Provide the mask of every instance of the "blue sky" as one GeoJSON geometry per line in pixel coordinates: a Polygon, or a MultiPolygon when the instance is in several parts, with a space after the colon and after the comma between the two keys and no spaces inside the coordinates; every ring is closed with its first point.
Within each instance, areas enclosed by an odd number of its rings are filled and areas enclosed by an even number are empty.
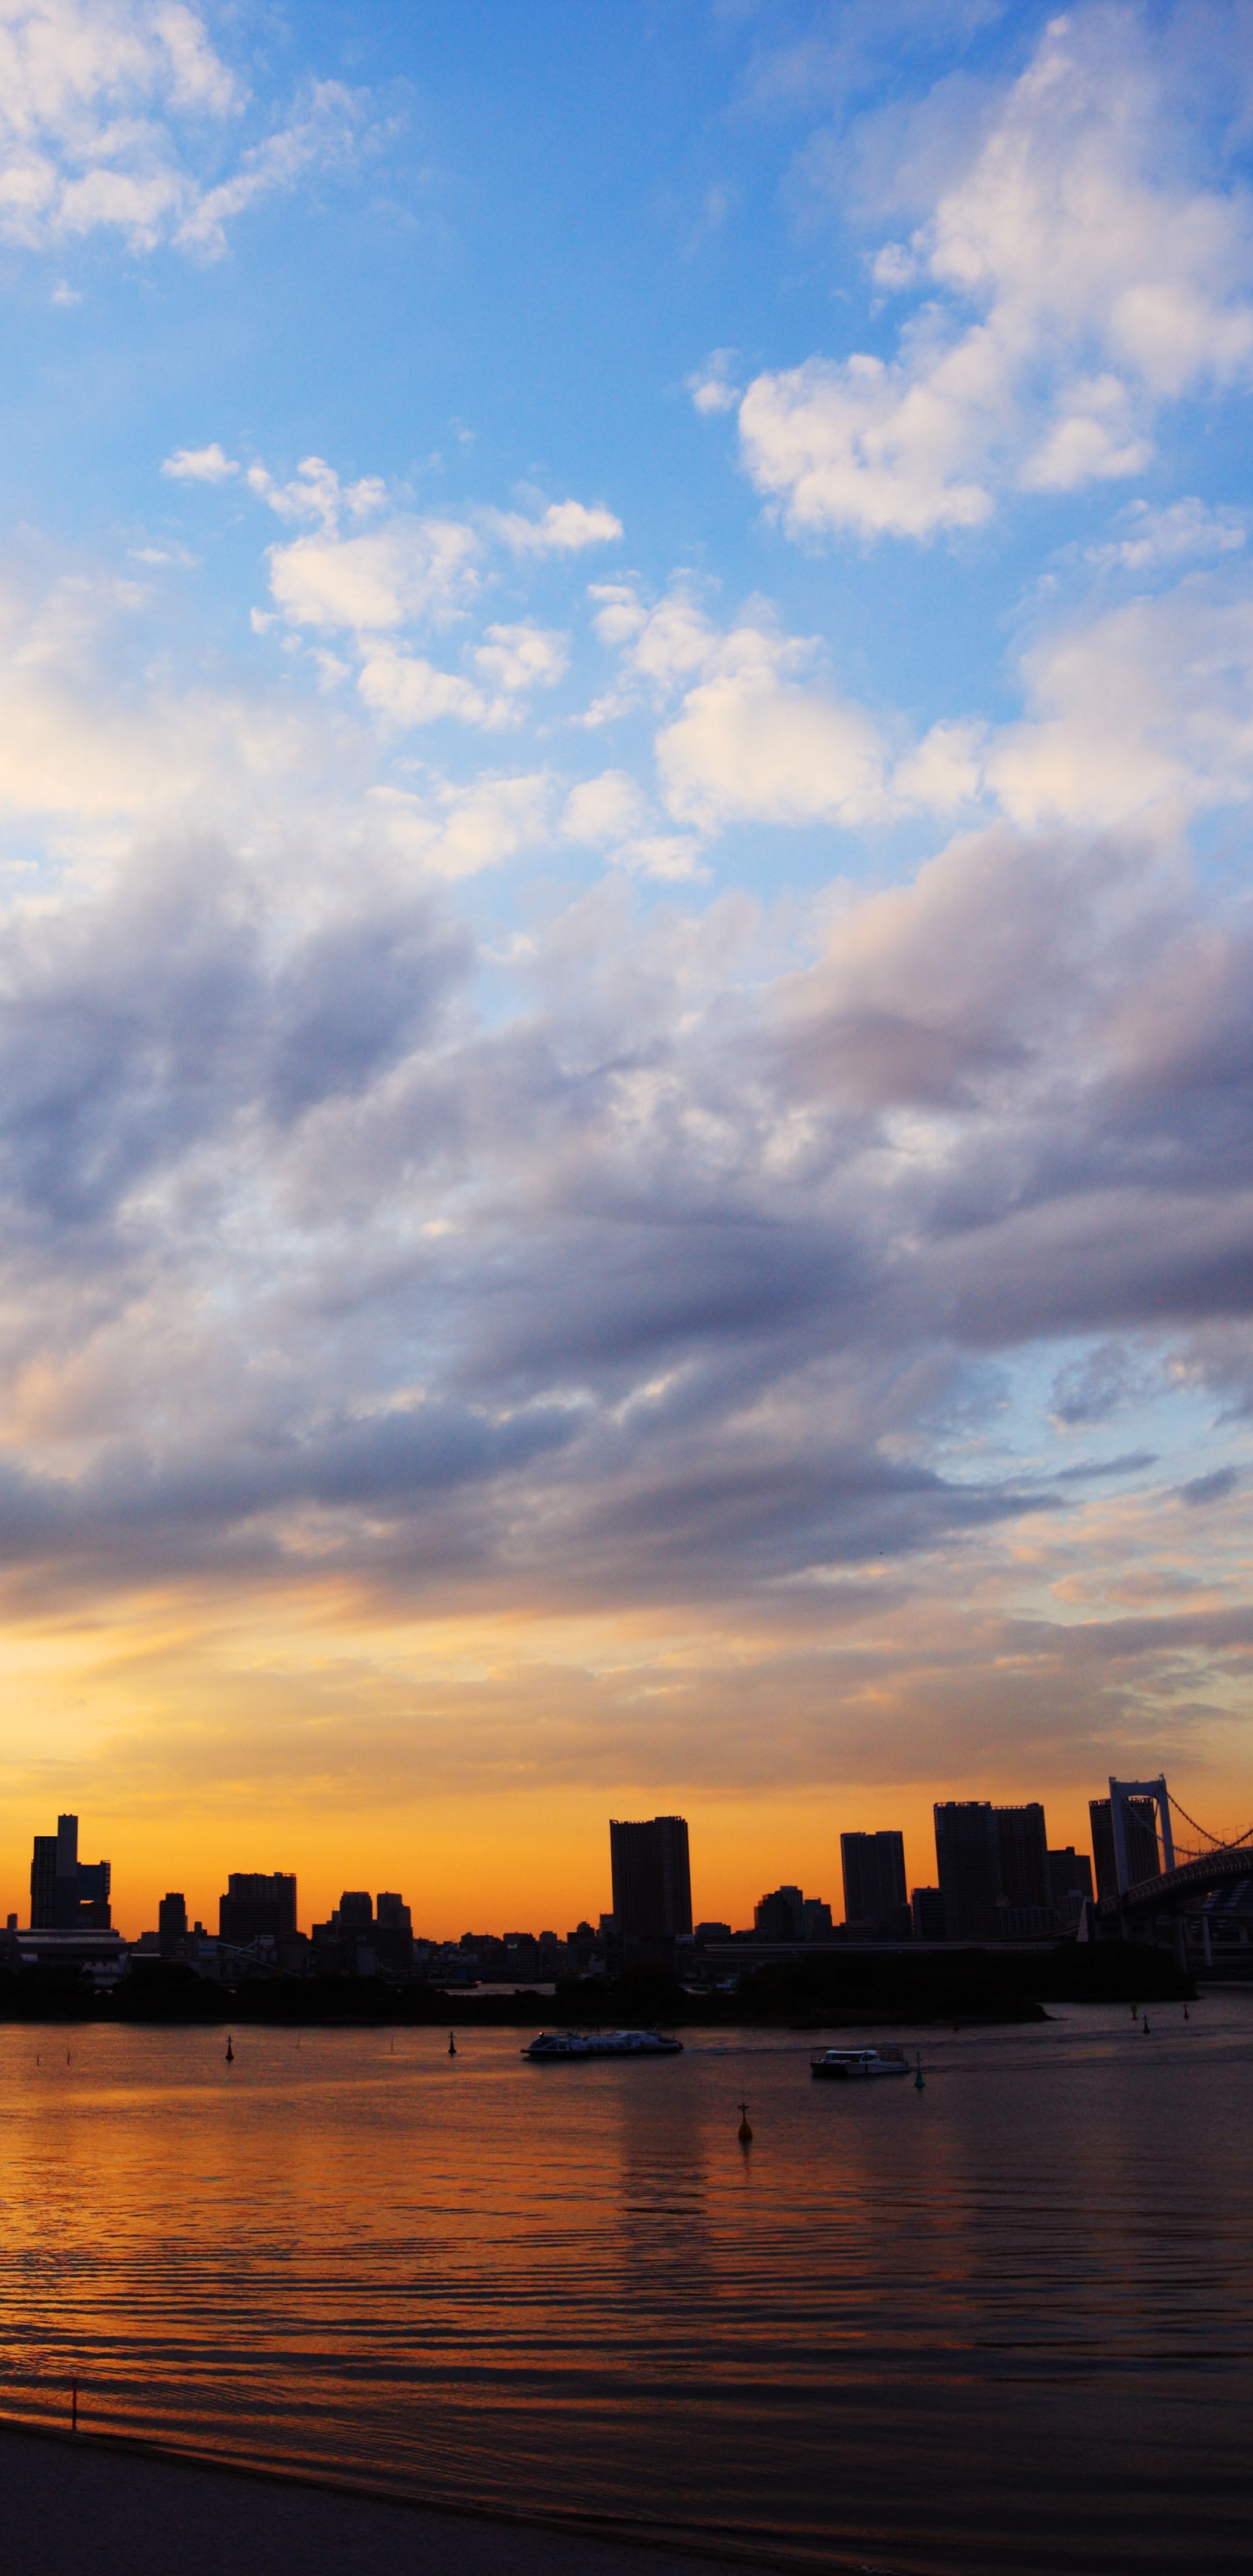
{"type": "Polygon", "coordinates": [[[1167,1767],[1243,1825],[1249,1592],[1253,671],[1248,412],[1253,353],[1248,10],[729,0],[275,8],[0,0],[0,288],[7,339],[0,710],[5,1645],[13,1815],[67,1793],[148,1823],[265,1800],[314,1838],[347,1808],[376,1839],[438,1793],[449,1878],[536,1795],[560,1817],[534,1863],[577,1879],[607,1799],[708,1805],[709,1912],[735,1911],[751,1815],[776,1798],[782,1876],[842,1823],[924,1817],[936,1788],[1048,1792],[1070,1833],[1105,1771],[1167,1767]]]}

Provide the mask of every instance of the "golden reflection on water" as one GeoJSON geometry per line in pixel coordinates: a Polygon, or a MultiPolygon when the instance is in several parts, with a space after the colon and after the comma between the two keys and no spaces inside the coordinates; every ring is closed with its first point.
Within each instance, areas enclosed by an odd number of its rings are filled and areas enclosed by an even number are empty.
{"type": "Polygon", "coordinates": [[[1217,2575],[1248,2563],[1239,2493],[1251,2383],[1253,1993],[1162,2016],[1150,2041],[1122,2014],[1093,2012],[1022,2032],[920,2034],[928,2085],[813,2086],[806,2042],[785,2035],[712,2039],[667,2062],[530,2067],[513,2032],[466,2033],[452,2061],[439,2032],[236,2032],[232,2067],[220,2032],[0,2028],[0,2409],[12,2418],[65,2421],[77,2378],[82,2424],[355,2479],[386,2490],[692,2536],[808,2567],[868,2559],[898,2569],[1217,2575]],[[746,2093],[755,2137],[746,2151],[735,2134],[746,2093]]]}

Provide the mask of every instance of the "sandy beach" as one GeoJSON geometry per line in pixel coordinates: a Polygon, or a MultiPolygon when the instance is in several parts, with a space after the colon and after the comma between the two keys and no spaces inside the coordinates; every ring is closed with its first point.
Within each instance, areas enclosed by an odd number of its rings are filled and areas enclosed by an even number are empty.
{"type": "MultiPolygon", "coordinates": [[[[0,2428],[0,2525],[5,2537],[5,2566],[37,2569],[40,2576],[78,2576],[85,2563],[96,2576],[259,2576],[656,2576],[665,2556],[653,2549],[396,2502],[258,2472],[242,2472],[96,2437],[22,2431],[0,2428]]],[[[683,2566],[715,2575],[719,2562],[683,2554],[683,2566]]]]}

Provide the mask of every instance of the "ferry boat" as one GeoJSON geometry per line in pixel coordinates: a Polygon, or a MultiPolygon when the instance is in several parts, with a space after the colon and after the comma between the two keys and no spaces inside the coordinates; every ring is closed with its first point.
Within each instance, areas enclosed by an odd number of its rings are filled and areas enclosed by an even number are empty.
{"type": "Polygon", "coordinates": [[[653,2057],[682,2053],[683,2044],[672,2035],[664,2035],[654,2030],[619,2030],[610,2032],[586,2033],[576,2031],[539,2034],[521,2054],[526,2058],[539,2062],[648,2056],[653,2057]]]}
{"type": "Polygon", "coordinates": [[[832,2048],[811,2059],[811,2074],[814,2079],[845,2081],[881,2076],[900,2076],[909,2073],[908,2060],[899,2048],[832,2048]]]}

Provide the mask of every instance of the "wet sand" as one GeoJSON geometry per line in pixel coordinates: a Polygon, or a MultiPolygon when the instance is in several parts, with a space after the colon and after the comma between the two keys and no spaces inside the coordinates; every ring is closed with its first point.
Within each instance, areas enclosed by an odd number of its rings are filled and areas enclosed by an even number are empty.
{"type": "MultiPolygon", "coordinates": [[[[365,2494],[187,2460],[124,2442],[4,2429],[0,2429],[0,2519],[4,2569],[27,2569],[34,2576],[95,2576],[657,2576],[669,2553],[598,2538],[378,2499],[365,2494]]],[[[726,2576],[725,2563],[684,2554],[680,2563],[688,2570],[726,2576]]]]}

